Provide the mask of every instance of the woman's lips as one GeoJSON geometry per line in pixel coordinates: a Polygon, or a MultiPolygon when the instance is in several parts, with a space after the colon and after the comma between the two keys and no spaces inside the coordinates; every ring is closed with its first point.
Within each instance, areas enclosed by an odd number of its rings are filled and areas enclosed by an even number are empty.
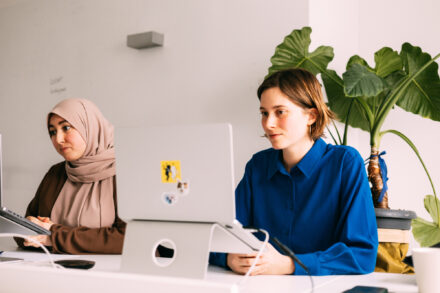
{"type": "Polygon", "coordinates": [[[61,150],[62,152],[66,152],[70,147],[62,147],[61,150]]]}
{"type": "Polygon", "coordinates": [[[276,138],[280,136],[282,134],[269,134],[269,137],[272,138],[276,138]]]}

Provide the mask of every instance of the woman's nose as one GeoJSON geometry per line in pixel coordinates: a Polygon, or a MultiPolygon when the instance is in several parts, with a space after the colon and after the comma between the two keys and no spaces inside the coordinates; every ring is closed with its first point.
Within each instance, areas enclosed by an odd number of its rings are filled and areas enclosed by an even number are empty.
{"type": "Polygon", "coordinates": [[[56,137],[56,142],[59,144],[64,143],[64,133],[60,132],[57,132],[56,137]]]}
{"type": "Polygon", "coordinates": [[[263,123],[266,128],[271,128],[275,126],[276,122],[275,120],[276,120],[274,116],[269,114],[266,118],[264,122],[263,123]]]}

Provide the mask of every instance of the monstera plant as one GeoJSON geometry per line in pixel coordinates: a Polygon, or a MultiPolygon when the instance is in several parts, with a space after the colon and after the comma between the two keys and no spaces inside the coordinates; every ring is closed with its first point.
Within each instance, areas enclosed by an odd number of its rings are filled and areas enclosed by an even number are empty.
{"type": "Polygon", "coordinates": [[[433,195],[427,195],[424,200],[425,207],[432,217],[432,222],[419,218],[412,220],[413,233],[416,239],[423,246],[429,246],[440,242],[440,204],[433,183],[416,147],[404,134],[397,130],[382,130],[383,125],[390,112],[396,106],[420,116],[440,122],[440,81],[438,73],[438,65],[435,61],[440,55],[433,57],[408,43],[404,43],[399,53],[388,47],[381,48],[374,54],[375,66],[370,66],[364,59],[357,55],[353,56],[348,60],[345,72],[341,76],[327,67],[334,57],[333,48],[328,46],[321,46],[309,53],[311,27],[305,27],[300,30],[295,30],[285,38],[283,42],[276,47],[275,53],[271,59],[272,65],[269,69],[269,75],[279,70],[296,67],[304,68],[316,75],[320,75],[323,82],[330,109],[337,114],[338,119],[345,124],[344,134],[342,140],[338,131],[339,143],[335,138],[334,134],[330,133],[337,144],[346,144],[348,126],[362,129],[370,134],[370,142],[371,151],[368,168],[368,174],[375,207],[380,209],[389,209],[386,182],[386,166],[380,151],[380,145],[382,137],[389,133],[397,135],[405,141],[416,154],[422,164],[431,184],[433,195]]]}

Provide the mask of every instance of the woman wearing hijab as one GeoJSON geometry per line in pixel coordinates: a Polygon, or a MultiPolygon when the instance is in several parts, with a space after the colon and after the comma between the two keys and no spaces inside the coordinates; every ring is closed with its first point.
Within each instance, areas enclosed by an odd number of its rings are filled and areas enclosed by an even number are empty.
{"type": "MultiPolygon", "coordinates": [[[[47,246],[51,246],[53,252],[74,254],[93,253],[118,254],[122,252],[123,239],[126,224],[117,216],[115,174],[115,158],[113,138],[113,127],[104,117],[97,107],[90,101],[83,99],[67,99],[57,104],[47,116],[47,125],[50,137],[56,151],[66,160],[51,167],[40,184],[35,196],[27,208],[26,215],[33,222],[51,231],[51,235],[38,235],[32,237],[47,246]]],[[[28,241],[24,241],[23,246],[36,246],[28,241]]]]}

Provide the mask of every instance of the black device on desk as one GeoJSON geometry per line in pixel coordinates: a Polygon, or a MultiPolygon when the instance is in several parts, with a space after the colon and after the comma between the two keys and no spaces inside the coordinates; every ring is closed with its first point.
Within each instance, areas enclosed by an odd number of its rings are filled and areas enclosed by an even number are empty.
{"type": "Polygon", "coordinates": [[[356,286],[348,290],[341,292],[344,293],[388,293],[388,288],[369,286],[356,286]]]}
{"type": "Polygon", "coordinates": [[[49,230],[45,229],[22,216],[8,209],[2,205],[2,192],[3,188],[2,175],[2,137],[0,133],[0,233],[9,233],[28,234],[30,231],[30,234],[37,234],[50,235],[51,233],[49,230]]]}
{"type": "Polygon", "coordinates": [[[87,260],[69,259],[65,259],[67,260],[59,260],[54,262],[66,268],[79,269],[88,269],[92,268],[95,264],[95,261],[87,260]]]}

